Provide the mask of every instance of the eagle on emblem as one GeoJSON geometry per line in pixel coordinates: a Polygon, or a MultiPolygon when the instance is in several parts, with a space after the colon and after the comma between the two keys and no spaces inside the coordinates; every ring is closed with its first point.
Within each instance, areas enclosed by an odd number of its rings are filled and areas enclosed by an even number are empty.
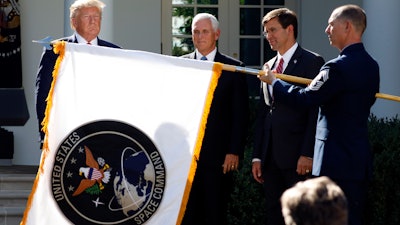
{"type": "Polygon", "coordinates": [[[87,189],[91,187],[97,183],[99,186],[100,190],[101,190],[105,189],[103,183],[108,183],[110,179],[111,176],[110,171],[106,171],[109,167],[106,163],[103,168],[100,168],[99,164],[95,159],[92,154],[91,150],[86,146],[84,146],[86,159],[86,166],[88,167],[80,167],[79,172],[80,175],[84,177],[81,181],[78,187],[74,193],[73,192],[72,196],[76,196],[80,194],[87,189]]]}

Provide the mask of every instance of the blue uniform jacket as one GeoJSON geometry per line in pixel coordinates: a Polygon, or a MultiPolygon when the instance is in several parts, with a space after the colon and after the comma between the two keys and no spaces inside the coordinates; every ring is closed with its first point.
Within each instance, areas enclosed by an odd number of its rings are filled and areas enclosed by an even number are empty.
{"type": "Polygon", "coordinates": [[[370,110],[376,99],[375,94],[379,92],[379,67],[377,63],[366,51],[362,43],[357,43],[346,47],[338,57],[326,63],[321,69],[318,75],[307,88],[299,88],[280,80],[274,83],[273,93],[276,101],[285,101],[291,104],[298,104],[312,106],[317,104],[320,108],[318,118],[314,151],[313,175],[328,176],[334,179],[351,180],[364,180],[370,177],[372,173],[372,154],[369,143],[368,136],[368,118],[370,114],[370,110]]]}

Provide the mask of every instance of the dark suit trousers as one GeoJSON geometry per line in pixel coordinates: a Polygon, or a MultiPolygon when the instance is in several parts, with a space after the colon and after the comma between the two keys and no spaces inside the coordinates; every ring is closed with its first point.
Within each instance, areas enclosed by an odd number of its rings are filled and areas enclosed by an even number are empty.
{"type": "Polygon", "coordinates": [[[346,196],[348,203],[348,210],[349,212],[348,217],[349,221],[348,225],[361,225],[366,223],[363,220],[363,214],[365,207],[367,195],[368,185],[367,181],[350,181],[338,180],[332,179],[343,191],[346,196]]]}
{"type": "Polygon", "coordinates": [[[295,168],[286,169],[282,169],[278,167],[270,150],[266,157],[265,166],[263,172],[264,183],[263,185],[265,193],[266,201],[266,225],[285,225],[281,210],[280,198],[284,191],[291,187],[299,181],[303,180],[307,177],[298,175],[295,168]]]}
{"type": "Polygon", "coordinates": [[[216,168],[212,168],[198,165],[189,198],[182,224],[183,225],[227,225],[226,217],[227,203],[228,202],[233,185],[233,180],[232,173],[222,174],[222,167],[216,168]]]}

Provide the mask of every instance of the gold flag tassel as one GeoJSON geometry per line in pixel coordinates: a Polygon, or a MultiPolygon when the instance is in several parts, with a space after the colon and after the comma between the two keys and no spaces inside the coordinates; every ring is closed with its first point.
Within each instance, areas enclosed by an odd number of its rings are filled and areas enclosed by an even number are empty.
{"type": "Polygon", "coordinates": [[[214,62],[212,70],[212,76],[207,94],[204,110],[202,117],[197,140],[195,146],[191,164],[187,181],[182,201],[181,206],[176,224],[181,224],[186,208],[189,198],[189,196],[193,181],[196,169],[197,169],[197,162],[200,156],[200,152],[204,135],[205,130],[208,116],[210,110],[214,92],[217,86],[219,78],[223,69],[221,63],[214,62]]]}
{"type": "Polygon", "coordinates": [[[28,198],[26,207],[20,225],[25,225],[27,221],[29,212],[32,206],[32,202],[37,189],[39,183],[40,175],[44,173],[44,163],[49,153],[48,147],[47,134],[48,130],[47,127],[49,116],[49,112],[52,105],[52,98],[54,87],[57,77],[59,68],[64,56],[65,50],[65,42],[63,41],[54,43],[53,51],[57,54],[59,54],[54,69],[52,73],[53,79],[49,93],[47,99],[46,98],[47,104],[45,113],[45,117],[42,122],[43,127],[42,129],[45,133],[45,138],[43,146],[42,155],[40,162],[39,168],[32,186],[32,190],[28,198]]]}
{"type": "MultiPolygon", "coordinates": [[[[222,66],[223,70],[225,70],[235,72],[239,72],[254,75],[264,75],[265,73],[264,71],[251,68],[223,64],[222,66]]],[[[282,80],[299,84],[303,84],[306,85],[310,84],[312,80],[310,79],[295,76],[283,74],[275,74],[276,77],[282,80]]],[[[400,96],[391,95],[382,93],[376,93],[375,97],[378,98],[400,102],[400,96]]]]}
{"type": "Polygon", "coordinates": [[[47,99],[46,98],[47,103],[45,112],[45,116],[42,122],[41,121],[42,129],[45,134],[45,139],[43,145],[43,149],[44,151],[48,151],[48,142],[47,138],[48,134],[48,122],[49,118],[50,110],[52,106],[52,100],[54,88],[54,86],[56,82],[59,68],[64,57],[65,49],[65,41],[60,41],[62,42],[58,42],[54,43],[53,48],[54,53],[59,55],[56,61],[53,72],[52,73],[53,78],[50,90],[47,99]]]}

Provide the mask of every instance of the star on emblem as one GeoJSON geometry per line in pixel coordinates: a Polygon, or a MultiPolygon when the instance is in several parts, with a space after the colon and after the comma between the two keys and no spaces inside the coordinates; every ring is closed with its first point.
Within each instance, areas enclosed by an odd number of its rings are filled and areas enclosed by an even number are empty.
{"type": "Polygon", "coordinates": [[[96,200],[92,200],[92,201],[95,205],[95,206],[97,209],[98,205],[104,205],[104,203],[99,201],[99,196],[96,200]]]}

